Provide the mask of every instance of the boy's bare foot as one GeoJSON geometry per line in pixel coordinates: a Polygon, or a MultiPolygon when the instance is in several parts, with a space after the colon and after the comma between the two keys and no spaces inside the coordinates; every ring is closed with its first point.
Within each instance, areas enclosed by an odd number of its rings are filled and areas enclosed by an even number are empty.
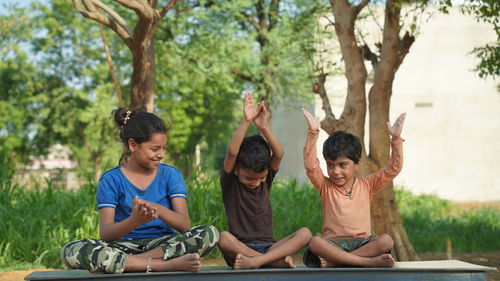
{"type": "Polygon", "coordinates": [[[260,267],[261,265],[256,262],[255,257],[248,257],[242,254],[237,254],[234,261],[233,268],[234,270],[247,269],[254,269],[260,267]]]}
{"type": "Polygon", "coordinates": [[[284,261],[286,265],[287,263],[288,267],[292,268],[296,268],[296,265],[293,260],[292,256],[286,256],[284,260],[284,261]]]}
{"type": "Polygon", "coordinates": [[[274,262],[270,263],[271,266],[277,268],[296,268],[296,265],[293,260],[292,256],[287,256],[274,262]]]}
{"type": "Polygon", "coordinates": [[[391,255],[389,254],[382,254],[382,255],[375,257],[371,258],[368,266],[371,267],[392,267],[395,265],[395,261],[391,255]]]}
{"type": "Polygon", "coordinates": [[[329,261],[324,258],[320,256],[317,257],[320,259],[320,267],[323,268],[330,268],[337,267],[337,264],[334,263],[329,261]]]}
{"type": "Polygon", "coordinates": [[[175,258],[168,260],[165,261],[159,271],[184,271],[197,272],[200,270],[201,266],[200,258],[199,254],[195,253],[196,254],[188,254],[175,258]]]}

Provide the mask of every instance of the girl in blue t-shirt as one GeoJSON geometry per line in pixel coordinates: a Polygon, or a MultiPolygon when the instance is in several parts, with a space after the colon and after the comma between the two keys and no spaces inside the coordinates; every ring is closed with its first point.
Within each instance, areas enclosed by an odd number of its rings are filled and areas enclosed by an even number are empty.
{"type": "Polygon", "coordinates": [[[61,252],[61,260],[70,269],[84,269],[94,272],[116,273],[144,271],[176,271],[180,270],[196,272],[201,268],[200,257],[212,250],[217,243],[219,236],[217,229],[209,224],[191,228],[186,199],[187,195],[185,183],[180,172],[176,168],[160,163],[165,153],[168,129],[163,121],[157,116],[142,109],[130,110],[119,108],[113,112],[114,120],[120,131],[120,139],[124,146],[124,152],[120,160],[120,165],[104,173],[99,181],[96,198],[100,221],[100,240],[86,239],[72,242],[64,246],[61,252]]]}

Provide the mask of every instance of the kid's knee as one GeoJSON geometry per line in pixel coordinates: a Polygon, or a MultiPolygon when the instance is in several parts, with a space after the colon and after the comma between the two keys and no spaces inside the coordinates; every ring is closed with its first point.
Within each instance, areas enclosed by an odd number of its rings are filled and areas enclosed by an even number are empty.
{"type": "Polygon", "coordinates": [[[318,249],[322,247],[323,246],[321,246],[324,240],[324,239],[318,236],[313,236],[315,237],[312,237],[309,243],[309,247],[312,252],[315,253],[318,249]]]}
{"type": "Polygon", "coordinates": [[[224,231],[220,233],[220,236],[218,244],[221,249],[230,248],[233,243],[235,239],[235,238],[231,233],[227,231],[224,231]]]}
{"type": "Polygon", "coordinates": [[[312,233],[311,232],[307,227],[302,227],[297,231],[297,235],[305,241],[305,243],[309,243],[312,237],[312,233]]]}
{"type": "Polygon", "coordinates": [[[386,253],[391,251],[393,247],[394,243],[392,237],[386,234],[383,234],[377,237],[377,244],[379,249],[381,253],[386,253]]]}

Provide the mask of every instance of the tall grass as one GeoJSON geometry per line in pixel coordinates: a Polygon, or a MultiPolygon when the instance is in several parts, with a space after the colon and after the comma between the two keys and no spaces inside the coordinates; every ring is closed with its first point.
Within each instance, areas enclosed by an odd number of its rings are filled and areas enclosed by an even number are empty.
{"type": "Polygon", "coordinates": [[[414,247],[417,252],[442,252],[446,251],[446,239],[450,239],[452,244],[452,250],[457,253],[499,251],[500,249],[500,210],[491,208],[482,208],[472,211],[467,212],[456,208],[450,201],[444,200],[434,195],[414,195],[408,191],[403,189],[396,189],[396,197],[405,228],[414,247]]]}
{"type": "Polygon", "coordinates": [[[48,182],[44,184],[35,184],[28,189],[23,188],[8,181],[2,180],[0,187],[0,268],[14,266],[23,267],[26,262],[35,266],[60,267],[59,251],[67,242],[87,237],[97,237],[98,225],[98,217],[94,207],[95,185],[86,185],[78,190],[66,191],[61,187],[48,182]]]}
{"type": "MultiPolygon", "coordinates": [[[[68,191],[50,182],[36,184],[28,189],[0,178],[0,269],[11,269],[40,266],[58,268],[62,267],[59,258],[59,251],[68,242],[84,238],[98,238],[98,213],[95,208],[96,184],[86,185],[77,190],[68,191]]],[[[396,194],[405,227],[417,252],[445,252],[445,238],[450,237],[455,252],[483,252],[500,250],[500,210],[484,208],[476,211],[466,212],[455,209],[452,203],[432,195],[414,195],[402,189],[397,189],[396,194]]],[[[294,181],[276,181],[271,192],[275,238],[280,239],[294,232],[301,227],[308,227],[315,234],[321,233],[322,220],[321,205],[318,193],[308,184],[301,184],[294,181]]],[[[221,197],[221,192],[217,177],[204,177],[198,173],[186,182],[189,188],[188,203],[192,225],[209,223],[217,227],[220,231],[227,230],[227,223],[221,197]]],[[[220,252],[214,251],[211,256],[220,256],[220,252]]]]}

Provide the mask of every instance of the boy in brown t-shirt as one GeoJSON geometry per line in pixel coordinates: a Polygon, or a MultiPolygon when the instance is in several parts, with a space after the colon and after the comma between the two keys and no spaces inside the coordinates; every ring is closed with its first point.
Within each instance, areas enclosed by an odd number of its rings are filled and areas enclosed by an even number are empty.
{"type": "Polygon", "coordinates": [[[244,111],[244,119],[234,134],[228,148],[220,178],[223,200],[229,227],[229,231],[220,233],[219,246],[229,266],[236,270],[258,268],[262,266],[296,268],[291,256],[309,243],[312,236],[310,230],[304,227],[292,234],[278,241],[273,238],[272,223],[272,211],[269,196],[272,183],[277,172],[283,156],[283,151],[281,145],[272,132],[268,120],[268,112],[263,102],[259,103],[257,108],[254,108],[251,93],[246,93],[244,111]],[[252,121],[264,137],[257,135],[245,138],[245,135],[252,121]]]}
{"type": "Polygon", "coordinates": [[[370,199],[393,179],[402,170],[403,158],[401,131],[404,123],[405,113],[401,114],[392,127],[388,122],[392,150],[391,158],[387,166],[376,172],[361,178],[355,178],[355,171],[359,168],[362,148],[359,138],[346,132],[338,131],[329,136],[322,147],[327,166],[328,177],[324,176],[319,166],[319,162],[316,155],[316,142],[318,137],[320,121],[303,108],[303,113],[308,123],[309,128],[304,149],[304,163],[307,175],[314,187],[319,191],[322,202],[323,214],[323,237],[313,237],[304,256],[304,264],[310,267],[335,267],[345,265],[369,267],[394,267],[394,259],[389,253],[393,245],[393,240],[389,235],[383,234],[375,237],[371,236],[370,213],[370,199]]]}

